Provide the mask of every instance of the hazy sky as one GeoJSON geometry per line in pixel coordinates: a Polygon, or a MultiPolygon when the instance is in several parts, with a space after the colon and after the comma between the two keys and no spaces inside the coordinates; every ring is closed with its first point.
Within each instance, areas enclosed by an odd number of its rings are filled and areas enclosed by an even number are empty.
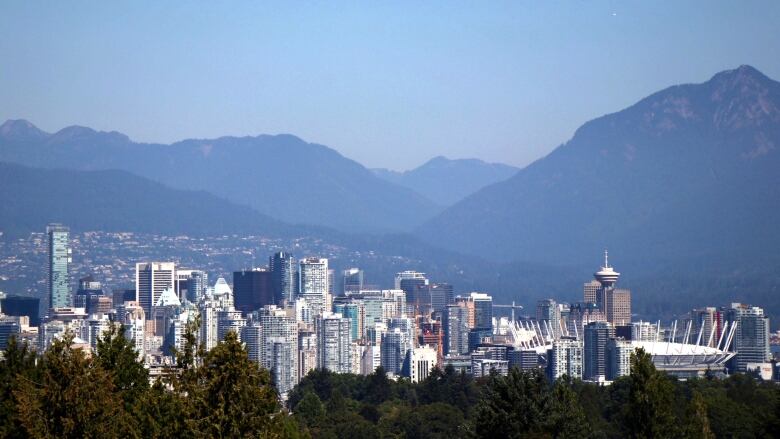
{"type": "Polygon", "coordinates": [[[571,137],[575,129],[587,120],[620,109],[661,88],[678,83],[703,81],[720,71],[747,63],[780,80],[780,1],[723,1],[719,2],[640,1],[395,2],[207,2],[185,5],[180,2],[34,2],[2,2],[0,15],[0,119],[26,118],[48,132],[73,124],[123,132],[135,140],[166,143],[190,137],[292,133],[308,141],[325,144],[370,167],[411,168],[438,154],[454,158],[474,157],[522,166],[540,157],[571,137]]]}

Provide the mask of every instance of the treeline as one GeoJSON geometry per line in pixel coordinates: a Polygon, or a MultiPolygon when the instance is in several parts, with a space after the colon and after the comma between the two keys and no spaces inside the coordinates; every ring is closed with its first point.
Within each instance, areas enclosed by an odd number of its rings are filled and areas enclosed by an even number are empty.
{"type": "Polygon", "coordinates": [[[113,328],[100,338],[94,355],[72,347],[70,335],[56,341],[40,356],[11,339],[0,363],[0,437],[5,438],[192,438],[252,437],[377,438],[521,438],[648,438],[777,437],[780,427],[780,390],[775,384],[762,382],[750,376],[736,375],[722,380],[711,377],[681,382],[656,370],[647,354],[641,351],[632,357],[632,374],[608,386],[600,386],[562,379],[551,384],[541,372],[513,370],[506,376],[495,375],[477,380],[448,368],[443,371],[435,368],[427,379],[419,383],[389,380],[381,368],[367,376],[311,371],[291,393],[286,408],[280,405],[268,372],[249,360],[246,350],[232,333],[208,353],[197,346],[193,328],[189,328],[175,366],[151,385],[148,372],[119,328],[113,328]]]}
{"type": "Polygon", "coordinates": [[[121,329],[114,327],[99,339],[95,355],[88,355],[84,350],[71,347],[72,334],[55,341],[41,357],[11,339],[0,363],[0,438],[154,438],[235,437],[296,438],[303,432],[280,406],[269,373],[250,360],[246,351],[233,332],[210,352],[204,352],[196,346],[194,331],[187,331],[187,344],[177,357],[177,366],[150,386],[149,373],[121,329]]]}
{"type": "Polygon", "coordinates": [[[448,368],[443,371],[436,370],[425,380],[417,384],[387,379],[381,368],[369,376],[342,375],[321,371],[312,372],[291,392],[288,405],[299,425],[316,438],[377,438],[396,437],[419,438],[712,438],[776,438],[780,433],[780,389],[773,383],[764,383],[751,376],[737,375],[722,380],[711,378],[680,381],[656,370],[648,354],[640,351],[632,357],[632,374],[604,387],[578,381],[562,380],[550,383],[540,371],[511,370],[508,376],[495,375],[477,380],[448,368]]]}

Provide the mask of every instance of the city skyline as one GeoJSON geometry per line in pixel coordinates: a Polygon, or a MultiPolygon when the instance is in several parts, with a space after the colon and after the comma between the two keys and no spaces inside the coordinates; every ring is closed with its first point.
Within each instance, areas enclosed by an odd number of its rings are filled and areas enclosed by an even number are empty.
{"type": "Polygon", "coordinates": [[[780,2],[770,0],[655,2],[500,1],[354,2],[302,3],[238,0],[227,3],[97,3],[78,0],[67,3],[7,2],[0,11],[0,168],[0,415],[0,437],[94,437],[465,438],[682,438],[768,437],[780,429],[780,133],[780,2]]]}

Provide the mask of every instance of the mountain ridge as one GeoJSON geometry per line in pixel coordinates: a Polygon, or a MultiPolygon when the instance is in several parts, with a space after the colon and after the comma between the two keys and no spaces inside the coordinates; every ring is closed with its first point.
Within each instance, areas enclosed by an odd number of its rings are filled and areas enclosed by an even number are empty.
{"type": "Polygon", "coordinates": [[[123,134],[115,131],[107,132],[74,125],[44,136],[24,134],[36,132],[28,121],[8,121],[0,131],[0,160],[35,167],[83,170],[120,169],[160,182],[177,189],[204,190],[239,204],[249,205],[260,212],[289,223],[304,223],[329,227],[345,231],[378,232],[408,230],[440,210],[437,205],[416,192],[380,179],[360,164],[323,145],[306,142],[293,135],[224,136],[214,139],[187,139],[170,144],[136,143],[123,134]]]}
{"type": "Polygon", "coordinates": [[[753,68],[744,66],[717,74],[705,83],[674,86],[663,89],[620,111],[591,120],[577,129],[571,139],[507,180],[486,187],[449,208],[417,230],[417,235],[431,243],[475,254],[493,254],[496,258],[574,262],[607,246],[637,259],[661,260],[666,251],[695,257],[727,250],[726,241],[745,254],[762,247],[756,229],[767,233],[773,242],[780,240],[769,219],[780,217],[777,175],[778,157],[776,145],[780,144],[780,85],[753,68]],[[712,236],[722,236],[722,242],[712,243],[712,236]]]}
{"type": "Polygon", "coordinates": [[[250,233],[275,235],[306,232],[305,228],[286,224],[256,212],[247,207],[238,205],[202,191],[177,190],[122,170],[81,171],[65,169],[40,169],[17,164],[0,162],[0,224],[5,235],[18,235],[44,230],[47,223],[62,222],[79,231],[102,230],[112,232],[139,232],[169,234],[217,235],[227,233],[250,233]]]}
{"type": "Polygon", "coordinates": [[[462,159],[451,159],[441,155],[432,158],[416,168],[401,172],[380,168],[370,169],[374,174],[386,180],[414,190],[437,203],[444,206],[451,205],[483,187],[510,177],[520,169],[509,165],[498,163],[489,163],[476,158],[462,159]]]}

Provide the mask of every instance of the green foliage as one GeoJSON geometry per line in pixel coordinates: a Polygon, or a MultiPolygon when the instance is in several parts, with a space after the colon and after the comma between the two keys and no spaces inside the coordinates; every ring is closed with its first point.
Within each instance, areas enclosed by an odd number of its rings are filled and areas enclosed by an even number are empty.
{"type": "Polygon", "coordinates": [[[672,410],[673,402],[674,386],[666,375],[657,371],[651,360],[651,356],[641,348],[631,355],[631,367],[630,384],[628,404],[624,406],[625,427],[629,437],[638,439],[665,438],[675,437],[679,435],[675,418],[672,410]]]}
{"type": "Polygon", "coordinates": [[[313,370],[290,392],[289,413],[280,407],[268,373],[252,362],[234,332],[208,353],[196,344],[197,321],[187,327],[186,344],[177,355],[178,366],[149,386],[148,373],[118,326],[100,338],[94,357],[71,345],[72,335],[57,341],[40,357],[11,338],[0,365],[0,438],[106,437],[183,438],[210,437],[363,438],[441,438],[484,437],[565,438],[662,438],[775,437],[780,425],[780,388],[747,375],[677,381],[656,370],[648,354],[639,350],[632,359],[632,374],[604,387],[565,378],[550,384],[541,372],[512,369],[507,377],[495,375],[477,380],[448,368],[443,371],[434,369],[426,380],[413,384],[406,379],[390,380],[381,368],[367,377],[313,370]]]}
{"type": "Polygon", "coordinates": [[[685,428],[685,439],[714,439],[714,434],[711,429],[707,413],[706,404],[702,395],[698,392],[694,391],[687,410],[687,422],[685,428]]]}
{"type": "Polygon", "coordinates": [[[21,381],[38,382],[38,370],[35,366],[35,352],[28,348],[26,344],[21,345],[17,342],[15,337],[11,337],[8,341],[7,347],[0,362],[0,437],[8,438],[25,437],[22,426],[16,414],[16,400],[13,393],[18,388],[21,381]]]}
{"type": "Polygon", "coordinates": [[[206,354],[202,366],[197,369],[197,380],[198,384],[188,397],[193,408],[192,426],[195,430],[209,437],[247,437],[261,431],[275,432],[281,436],[284,426],[276,418],[280,415],[275,388],[271,386],[269,373],[250,360],[246,351],[232,330],[215,348],[206,354]]]}
{"type": "Polygon", "coordinates": [[[115,392],[115,386],[108,372],[101,368],[80,349],[71,347],[73,335],[67,334],[63,339],[55,341],[40,360],[40,376],[37,382],[23,378],[18,381],[18,386],[14,393],[18,419],[26,435],[41,438],[87,438],[129,436],[138,436],[134,420],[124,411],[122,398],[115,392]]]}
{"type": "Polygon", "coordinates": [[[95,364],[110,374],[116,390],[122,397],[129,409],[136,404],[137,400],[149,387],[149,380],[148,371],[139,360],[139,355],[132,342],[125,337],[123,327],[116,325],[111,325],[108,331],[98,338],[96,350],[95,364]]]}
{"type": "Polygon", "coordinates": [[[210,352],[205,353],[193,343],[196,323],[187,328],[189,342],[178,359],[182,369],[171,370],[170,376],[150,386],[148,373],[131,344],[123,335],[121,328],[112,326],[99,340],[94,356],[72,345],[73,336],[69,334],[58,340],[40,357],[12,339],[0,363],[0,400],[0,438],[24,437],[47,438],[93,438],[244,437],[308,437],[294,418],[280,409],[268,372],[249,360],[248,356],[234,332],[210,352]]]}
{"type": "Polygon", "coordinates": [[[492,376],[487,388],[485,396],[479,406],[476,419],[475,432],[478,437],[533,437],[577,438],[590,436],[583,409],[578,403],[577,396],[571,389],[569,381],[558,381],[551,387],[542,373],[538,370],[529,372],[512,369],[506,377],[492,376]]]}

